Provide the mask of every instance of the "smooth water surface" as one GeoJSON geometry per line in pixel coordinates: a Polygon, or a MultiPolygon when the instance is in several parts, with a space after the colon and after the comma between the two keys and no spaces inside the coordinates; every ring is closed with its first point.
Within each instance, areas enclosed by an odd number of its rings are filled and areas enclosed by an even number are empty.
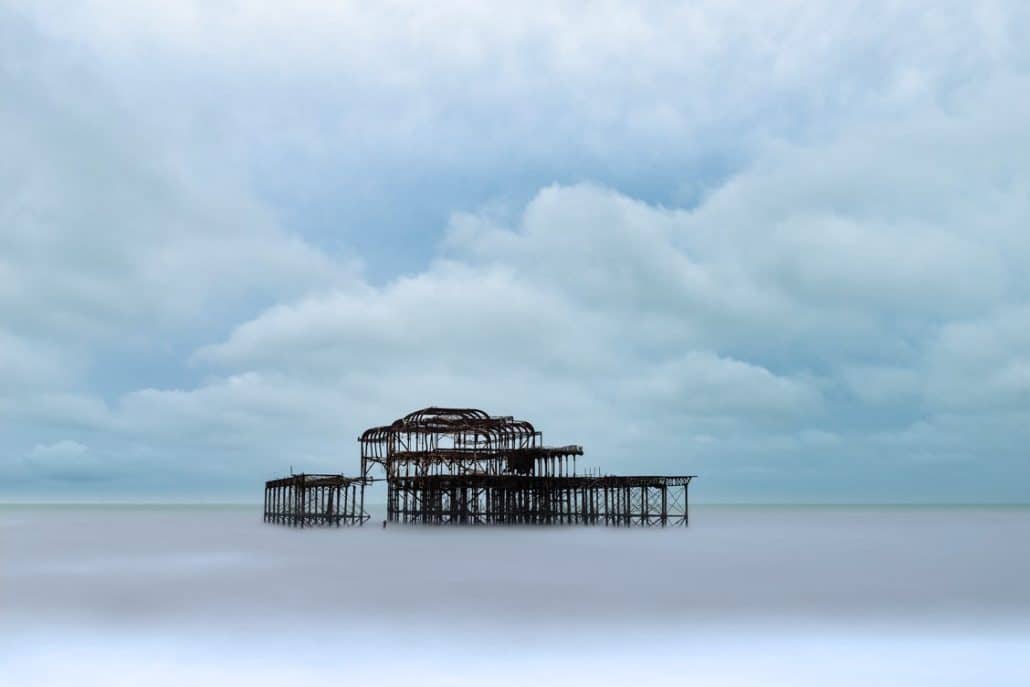
{"type": "Polygon", "coordinates": [[[265,525],[255,507],[167,506],[7,506],[0,506],[0,658],[7,685],[280,685],[292,682],[451,685],[539,684],[592,685],[662,680],[662,684],[735,685],[1030,685],[1030,509],[959,507],[694,507],[689,530],[381,528],[298,530],[265,525]]]}

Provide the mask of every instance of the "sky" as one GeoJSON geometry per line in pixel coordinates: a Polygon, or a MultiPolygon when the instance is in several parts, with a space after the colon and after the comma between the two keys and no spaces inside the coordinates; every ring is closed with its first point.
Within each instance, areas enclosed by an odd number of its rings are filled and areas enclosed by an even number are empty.
{"type": "Polygon", "coordinates": [[[532,420],[549,444],[583,444],[586,465],[606,472],[698,474],[693,497],[715,502],[1026,502],[1030,477],[1030,197],[1030,10],[1024,2],[541,2],[499,3],[133,2],[0,2],[0,499],[259,499],[261,482],[289,471],[356,471],[358,433],[427,405],[470,406],[532,420]]]}

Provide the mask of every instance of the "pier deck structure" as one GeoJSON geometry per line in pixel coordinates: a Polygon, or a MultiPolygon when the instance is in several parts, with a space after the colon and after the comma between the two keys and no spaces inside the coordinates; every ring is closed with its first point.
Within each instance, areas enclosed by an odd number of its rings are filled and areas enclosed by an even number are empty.
{"type": "Polygon", "coordinates": [[[383,480],[387,486],[387,521],[412,524],[525,525],[687,526],[689,522],[688,488],[694,475],[661,476],[645,475],[631,476],[603,475],[598,471],[580,472],[576,460],[584,454],[581,445],[544,446],[541,434],[531,423],[508,416],[492,416],[479,409],[430,407],[413,412],[387,425],[367,429],[360,437],[361,476],[327,475],[293,475],[266,483],[265,519],[269,522],[298,526],[325,525],[360,525],[368,520],[364,499],[365,486],[383,480]]]}

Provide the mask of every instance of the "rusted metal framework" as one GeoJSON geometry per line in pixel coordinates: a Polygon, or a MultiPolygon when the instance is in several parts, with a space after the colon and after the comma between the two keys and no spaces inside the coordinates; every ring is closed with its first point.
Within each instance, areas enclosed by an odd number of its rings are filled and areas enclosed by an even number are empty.
{"type": "Polygon", "coordinates": [[[264,518],[266,522],[302,527],[321,526],[361,525],[368,517],[361,507],[364,485],[360,479],[330,474],[300,474],[265,482],[264,518]]]}
{"type": "Polygon", "coordinates": [[[428,524],[531,524],[680,525],[688,524],[688,487],[692,476],[664,477],[633,477],[582,475],[577,473],[577,457],[583,455],[582,446],[545,447],[540,433],[529,422],[508,416],[491,416],[480,410],[430,407],[410,414],[391,424],[366,430],[360,438],[363,478],[369,480],[381,468],[387,480],[387,517],[388,521],[428,524]]]}
{"type": "Polygon", "coordinates": [[[692,477],[602,476],[541,477],[513,475],[433,475],[424,477],[401,477],[393,479],[388,494],[388,512],[393,521],[422,524],[469,524],[659,526],[688,525],[688,486],[692,477]]]}
{"type": "Polygon", "coordinates": [[[360,437],[361,476],[353,479],[338,475],[297,475],[266,483],[265,521],[305,526],[315,524],[361,524],[368,519],[364,501],[364,486],[380,480],[387,483],[387,521],[422,524],[571,524],[621,526],[688,525],[688,487],[694,476],[621,476],[578,473],[577,457],[584,455],[581,445],[547,447],[531,423],[508,416],[491,416],[480,410],[430,407],[409,414],[391,424],[366,430],[360,437]]]}
{"type": "Polygon", "coordinates": [[[433,475],[528,475],[552,477],[573,476],[576,470],[576,457],[584,454],[581,446],[543,447],[540,433],[527,421],[506,417],[493,417],[478,409],[454,409],[430,407],[411,413],[389,425],[366,430],[360,438],[363,477],[372,478],[374,469],[383,468],[387,480],[403,477],[423,477],[433,475]]]}

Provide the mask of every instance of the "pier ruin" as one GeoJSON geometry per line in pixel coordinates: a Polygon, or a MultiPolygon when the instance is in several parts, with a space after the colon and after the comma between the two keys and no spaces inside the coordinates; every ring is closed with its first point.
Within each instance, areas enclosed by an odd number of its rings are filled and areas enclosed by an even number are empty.
{"type": "Polygon", "coordinates": [[[360,437],[361,476],[347,477],[341,474],[298,474],[266,482],[264,516],[266,522],[300,527],[362,525],[369,519],[364,500],[365,486],[384,480],[387,485],[387,522],[444,525],[541,525],[688,526],[688,487],[694,475],[664,476],[622,476],[601,474],[599,470],[579,472],[576,459],[584,454],[581,445],[547,447],[531,423],[508,416],[492,416],[481,410],[429,407],[409,414],[388,425],[367,429],[360,437]]]}

